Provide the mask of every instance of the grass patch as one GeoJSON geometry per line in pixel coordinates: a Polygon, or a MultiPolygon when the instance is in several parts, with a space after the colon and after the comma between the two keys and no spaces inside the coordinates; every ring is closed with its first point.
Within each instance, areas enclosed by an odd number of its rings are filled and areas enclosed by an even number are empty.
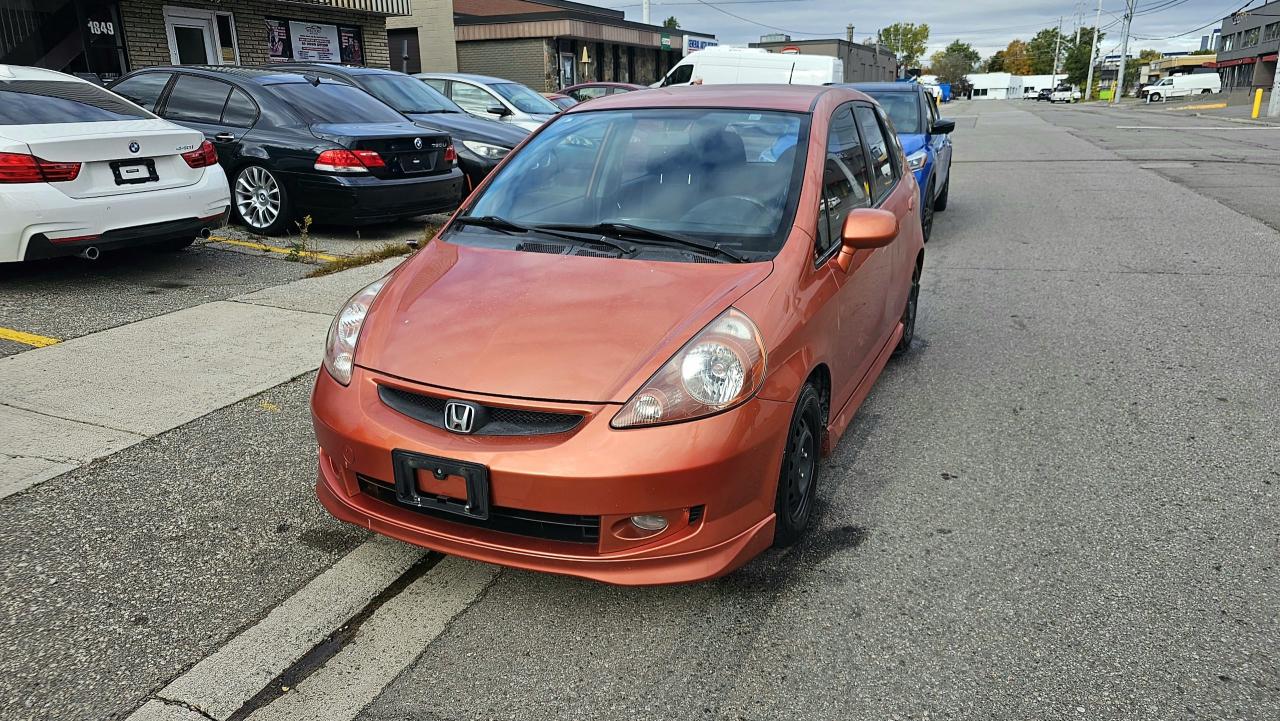
{"type": "Polygon", "coordinates": [[[411,254],[416,249],[405,243],[389,243],[378,248],[324,263],[307,274],[307,278],[315,278],[381,261],[390,258],[411,254]]]}

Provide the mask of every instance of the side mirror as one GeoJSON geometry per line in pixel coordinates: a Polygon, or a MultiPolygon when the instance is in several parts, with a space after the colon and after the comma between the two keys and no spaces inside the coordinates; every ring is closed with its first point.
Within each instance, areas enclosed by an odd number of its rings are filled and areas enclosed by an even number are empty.
{"type": "Polygon", "coordinates": [[[950,134],[955,130],[956,124],[954,120],[941,118],[933,122],[931,132],[935,134],[950,134]]]}
{"type": "Polygon", "coordinates": [[[847,215],[843,225],[841,237],[842,248],[837,257],[837,263],[842,269],[848,271],[854,254],[857,250],[869,250],[889,245],[898,235],[900,227],[897,217],[893,212],[881,209],[860,208],[853,210],[847,215]]]}
{"type": "Polygon", "coordinates": [[[486,111],[488,114],[495,115],[499,117],[506,117],[512,114],[512,111],[503,105],[494,105],[487,108],[486,111]]]}

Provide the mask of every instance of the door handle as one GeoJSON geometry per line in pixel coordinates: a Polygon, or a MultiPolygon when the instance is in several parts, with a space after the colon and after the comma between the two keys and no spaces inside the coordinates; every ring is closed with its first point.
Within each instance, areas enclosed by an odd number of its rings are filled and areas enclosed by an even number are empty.
{"type": "Polygon", "coordinates": [[[215,142],[223,143],[227,143],[235,141],[235,136],[228,132],[222,132],[217,134],[213,138],[215,142]]]}

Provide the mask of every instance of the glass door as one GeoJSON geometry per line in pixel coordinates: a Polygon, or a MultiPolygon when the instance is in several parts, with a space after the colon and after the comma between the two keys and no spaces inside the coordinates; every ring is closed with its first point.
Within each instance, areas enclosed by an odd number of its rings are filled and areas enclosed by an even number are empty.
{"type": "Polygon", "coordinates": [[[212,20],[203,18],[181,17],[169,16],[166,20],[166,29],[173,64],[218,64],[219,60],[215,51],[215,30],[212,20]]]}

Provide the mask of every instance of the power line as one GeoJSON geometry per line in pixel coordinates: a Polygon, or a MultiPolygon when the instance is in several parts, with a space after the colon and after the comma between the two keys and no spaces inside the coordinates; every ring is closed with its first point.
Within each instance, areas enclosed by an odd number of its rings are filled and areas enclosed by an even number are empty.
{"type": "Polygon", "coordinates": [[[1179,38],[1202,30],[1216,24],[1220,23],[1224,18],[1233,16],[1242,12],[1257,0],[1249,0],[1233,12],[1228,14],[1219,13],[1214,19],[1204,24],[1192,29],[1173,35],[1162,37],[1151,37],[1134,35],[1133,38],[1149,41],[1161,41],[1179,38]]]}
{"type": "Polygon", "coordinates": [[[790,34],[801,35],[819,36],[830,35],[830,32],[822,32],[818,33],[792,30],[771,25],[750,19],[723,9],[705,0],[696,0],[697,3],[713,9],[721,13],[747,23],[790,34]]]}

